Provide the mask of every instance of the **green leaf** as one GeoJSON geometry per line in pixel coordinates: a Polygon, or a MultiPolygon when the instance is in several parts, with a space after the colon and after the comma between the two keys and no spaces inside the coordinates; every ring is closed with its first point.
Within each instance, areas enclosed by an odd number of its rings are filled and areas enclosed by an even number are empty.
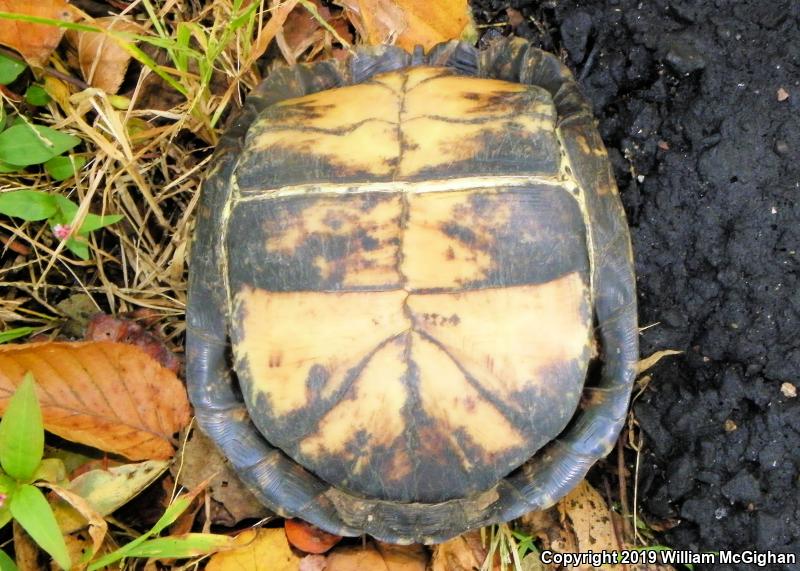
{"type": "Polygon", "coordinates": [[[10,510],[7,505],[0,508],[0,530],[11,521],[12,517],[10,510]]]}
{"type": "Polygon", "coordinates": [[[0,550],[0,571],[19,571],[14,561],[2,550],[0,550]]]}
{"type": "Polygon", "coordinates": [[[0,193],[0,214],[20,218],[29,221],[35,221],[49,218],[56,214],[58,210],[58,206],[54,196],[43,192],[30,190],[18,190],[8,192],[0,193]]]}
{"type": "Polygon", "coordinates": [[[23,123],[19,123],[0,133],[0,160],[10,164],[27,166],[42,163],[75,147],[81,142],[79,138],[41,125],[30,125],[23,123]]]}
{"type": "Polygon", "coordinates": [[[5,127],[7,119],[7,114],[3,106],[0,103],[0,131],[2,131],[5,127]]]}
{"type": "Polygon", "coordinates": [[[0,332],[0,344],[4,343],[29,335],[35,331],[35,328],[31,327],[20,327],[0,332]]]}
{"type": "Polygon", "coordinates": [[[11,513],[14,518],[39,546],[51,556],[64,569],[69,569],[71,565],[69,554],[63,537],[50,507],[43,493],[35,486],[28,484],[24,484],[17,489],[13,495],[10,502],[11,513]]]}
{"type": "Polygon", "coordinates": [[[0,423],[0,464],[7,474],[18,481],[27,481],[31,480],[42,460],[44,441],[44,435],[41,412],[35,390],[33,375],[29,371],[9,401],[5,412],[0,423]]]}
{"type": "Polygon", "coordinates": [[[90,257],[89,250],[89,246],[87,242],[82,240],[79,240],[75,238],[69,238],[66,243],[66,247],[70,251],[83,260],[88,260],[90,257]]]}
{"type": "Polygon", "coordinates": [[[26,68],[25,63],[19,60],[11,58],[3,54],[0,54],[0,85],[7,85],[13,82],[26,68]]]}
{"type": "Polygon", "coordinates": [[[18,172],[24,169],[24,167],[19,165],[14,165],[0,161],[0,174],[7,173],[11,173],[18,172]]]}
{"type": "Polygon", "coordinates": [[[43,106],[48,104],[51,100],[50,96],[42,86],[34,84],[34,85],[29,86],[25,93],[25,99],[28,104],[35,106],[43,106]]]}
{"type": "Polygon", "coordinates": [[[101,216],[89,213],[85,217],[78,232],[81,235],[85,235],[90,232],[118,222],[123,219],[123,215],[107,215],[101,216]]]}
{"type": "Polygon", "coordinates": [[[52,225],[57,224],[70,225],[74,219],[79,209],[78,205],[63,195],[55,194],[53,197],[57,207],[57,212],[49,219],[52,225]]]}
{"type": "Polygon", "coordinates": [[[44,164],[46,172],[55,180],[60,181],[65,180],[71,177],[85,165],[86,161],[85,157],[70,155],[72,156],[57,156],[50,159],[44,164]]]}
{"type": "Polygon", "coordinates": [[[224,535],[197,533],[190,533],[185,535],[175,537],[171,536],[148,540],[128,551],[126,557],[154,558],[158,559],[171,558],[188,558],[213,553],[222,549],[231,548],[234,544],[234,538],[224,535]]]}

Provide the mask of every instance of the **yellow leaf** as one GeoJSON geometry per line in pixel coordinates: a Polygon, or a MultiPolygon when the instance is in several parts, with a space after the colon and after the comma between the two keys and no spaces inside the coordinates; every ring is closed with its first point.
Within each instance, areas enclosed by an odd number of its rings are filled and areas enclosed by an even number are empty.
{"type": "Polygon", "coordinates": [[[32,372],[36,380],[37,394],[41,405],[45,429],[61,437],[135,460],[168,459],[174,454],[173,435],[189,422],[190,410],[185,388],[173,373],[135,346],[111,342],[57,343],[0,345],[0,414],[4,410],[10,398],[26,372],[32,372]]]}
{"type": "Polygon", "coordinates": [[[409,52],[418,44],[427,50],[438,43],[454,39],[476,40],[476,32],[467,0],[444,0],[433,2],[426,0],[336,0],[336,3],[344,7],[349,18],[362,37],[365,43],[375,45],[395,43],[409,52]]]}
{"type": "Polygon", "coordinates": [[[285,535],[283,529],[270,529],[261,528],[246,530],[235,538],[234,544],[242,546],[225,552],[218,553],[212,556],[206,568],[207,571],[258,571],[266,569],[270,571],[298,571],[301,559],[292,552],[285,535]]]}

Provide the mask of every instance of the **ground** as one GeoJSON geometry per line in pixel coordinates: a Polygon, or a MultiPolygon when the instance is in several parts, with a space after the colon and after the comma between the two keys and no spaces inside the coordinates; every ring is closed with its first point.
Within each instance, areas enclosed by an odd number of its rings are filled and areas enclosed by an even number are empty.
{"type": "MultiPolygon", "coordinates": [[[[561,0],[557,2],[510,2],[475,0],[472,5],[482,23],[496,23],[516,20],[515,32],[565,56],[595,107],[603,137],[609,150],[632,231],[639,291],[642,355],[669,348],[685,354],[665,359],[650,372],[652,381],[633,409],[647,441],[640,469],[638,498],[649,520],[681,520],[663,536],[663,542],[675,548],[705,551],[756,549],[800,553],[800,398],[784,395],[800,384],[800,259],[800,200],[800,3],[790,0],[561,0]]],[[[484,39],[504,30],[497,26],[484,29],[484,39]]]]}

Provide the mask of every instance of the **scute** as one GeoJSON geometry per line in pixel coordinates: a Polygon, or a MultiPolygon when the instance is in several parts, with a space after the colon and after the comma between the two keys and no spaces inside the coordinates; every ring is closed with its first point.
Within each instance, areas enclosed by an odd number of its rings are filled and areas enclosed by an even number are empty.
{"type": "Polygon", "coordinates": [[[539,87],[495,80],[457,77],[448,69],[419,67],[377,76],[367,83],[335,89],[281,102],[266,109],[252,128],[236,174],[238,186],[243,192],[260,191],[305,183],[410,180],[444,177],[496,174],[558,174],[558,144],[554,132],[555,112],[550,95],[539,87]]]}

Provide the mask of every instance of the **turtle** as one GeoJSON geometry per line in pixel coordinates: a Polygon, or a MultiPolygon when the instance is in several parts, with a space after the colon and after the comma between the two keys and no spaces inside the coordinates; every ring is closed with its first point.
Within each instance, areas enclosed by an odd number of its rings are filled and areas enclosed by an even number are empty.
{"type": "Polygon", "coordinates": [[[186,330],[187,384],[199,425],[261,502],[282,517],[298,517],[339,536],[369,535],[394,544],[443,542],[468,530],[551,506],[581,481],[591,466],[612,449],[625,421],[638,358],[637,310],[630,233],[612,170],[589,103],[566,66],[557,57],[515,37],[480,49],[460,41],[443,42],[427,51],[385,46],[355,49],[347,58],[276,68],[251,93],[220,141],[202,188],[191,251],[186,330]]]}

